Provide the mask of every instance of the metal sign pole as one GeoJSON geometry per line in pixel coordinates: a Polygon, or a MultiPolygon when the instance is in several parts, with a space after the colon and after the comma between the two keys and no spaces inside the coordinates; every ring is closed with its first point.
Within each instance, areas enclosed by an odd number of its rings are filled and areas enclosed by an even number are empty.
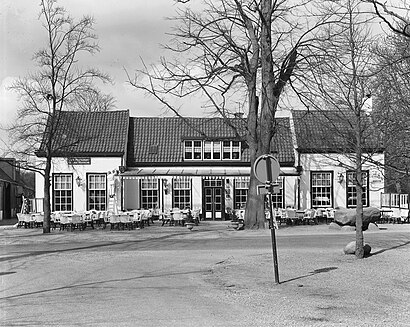
{"type": "Polygon", "coordinates": [[[273,221],[272,197],[273,189],[272,173],[271,166],[271,160],[269,156],[267,156],[263,159],[266,160],[267,175],[267,179],[268,179],[267,183],[269,183],[268,190],[269,203],[270,217],[270,222],[271,238],[272,242],[273,262],[274,268],[275,284],[279,284],[279,274],[278,267],[277,250],[276,246],[275,227],[273,221]]]}

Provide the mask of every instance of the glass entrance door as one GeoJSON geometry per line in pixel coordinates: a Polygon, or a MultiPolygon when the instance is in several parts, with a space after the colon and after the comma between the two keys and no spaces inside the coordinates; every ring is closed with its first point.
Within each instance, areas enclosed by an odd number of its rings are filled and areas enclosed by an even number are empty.
{"type": "Polygon", "coordinates": [[[204,180],[203,195],[204,193],[204,213],[205,219],[211,219],[213,220],[218,219],[222,219],[224,216],[224,193],[222,180],[204,180]]]}

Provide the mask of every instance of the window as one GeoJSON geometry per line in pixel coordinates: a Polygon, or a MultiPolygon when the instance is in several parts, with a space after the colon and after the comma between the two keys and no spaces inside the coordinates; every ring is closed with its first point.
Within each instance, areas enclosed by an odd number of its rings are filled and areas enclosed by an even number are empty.
{"type": "Polygon", "coordinates": [[[249,186],[249,177],[238,177],[240,178],[235,178],[234,200],[234,205],[235,209],[239,209],[247,207],[246,206],[247,198],[249,186]]]}
{"type": "Polygon", "coordinates": [[[183,209],[187,207],[192,208],[191,205],[191,179],[189,178],[180,177],[178,178],[174,178],[173,181],[173,203],[174,201],[173,207],[177,207],[181,209],[183,209]]]}
{"type": "Polygon", "coordinates": [[[211,159],[217,160],[221,159],[221,142],[213,142],[213,158],[211,159]]]}
{"type": "MultiPolygon", "coordinates": [[[[357,202],[356,183],[356,172],[352,171],[347,171],[346,175],[347,177],[347,199],[346,204],[347,202],[347,207],[353,207],[357,206],[357,202]]],[[[362,174],[362,187],[363,191],[362,196],[362,200],[363,206],[368,206],[368,180],[369,172],[367,171],[363,171],[362,174]]]]}
{"type": "Polygon", "coordinates": [[[283,208],[284,206],[284,181],[283,177],[279,177],[276,182],[278,184],[279,189],[279,193],[276,193],[272,194],[272,204],[273,208],[283,208]]]}
{"type": "Polygon", "coordinates": [[[212,142],[210,141],[205,141],[204,144],[204,159],[212,159],[212,142]]]}
{"type": "Polygon", "coordinates": [[[313,208],[324,207],[332,207],[333,190],[333,186],[332,182],[333,180],[332,176],[332,172],[311,172],[311,199],[313,208]]]}
{"type": "Polygon", "coordinates": [[[194,159],[198,159],[197,160],[202,158],[202,142],[200,141],[196,141],[192,142],[194,143],[194,159]]]}
{"type": "Polygon", "coordinates": [[[240,142],[238,141],[232,141],[232,159],[240,159],[240,142]]]}
{"type": "Polygon", "coordinates": [[[185,153],[184,158],[187,159],[193,159],[193,141],[185,141],[184,144],[185,150],[184,148],[185,153]]]}
{"type": "Polygon", "coordinates": [[[102,211],[107,210],[107,198],[106,194],[107,190],[106,185],[106,174],[87,174],[87,210],[95,210],[102,211]]]}
{"type": "Polygon", "coordinates": [[[152,209],[158,206],[158,179],[156,178],[150,177],[145,179],[141,180],[141,204],[142,208],[147,209],[152,209]]]}
{"type": "Polygon", "coordinates": [[[241,151],[241,142],[239,141],[184,141],[184,160],[239,160],[241,151]]]}
{"type": "Polygon", "coordinates": [[[231,159],[231,142],[227,141],[224,141],[223,144],[223,159],[231,159]]]}
{"type": "Polygon", "coordinates": [[[72,180],[73,178],[71,174],[53,174],[54,184],[53,200],[54,206],[54,211],[73,211],[73,185],[72,180]]]}

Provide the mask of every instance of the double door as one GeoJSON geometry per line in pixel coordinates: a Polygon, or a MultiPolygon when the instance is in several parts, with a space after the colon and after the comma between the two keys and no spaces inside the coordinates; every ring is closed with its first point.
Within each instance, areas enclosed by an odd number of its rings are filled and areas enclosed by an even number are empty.
{"type": "Polygon", "coordinates": [[[223,180],[218,180],[204,180],[203,183],[204,207],[204,211],[203,209],[205,219],[213,219],[211,220],[220,219],[224,219],[224,193],[223,180]]]}

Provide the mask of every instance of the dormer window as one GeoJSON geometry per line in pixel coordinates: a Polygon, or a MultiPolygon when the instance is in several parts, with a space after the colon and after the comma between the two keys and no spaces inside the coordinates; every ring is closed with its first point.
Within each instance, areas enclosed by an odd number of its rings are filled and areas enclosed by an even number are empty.
{"type": "Polygon", "coordinates": [[[240,141],[207,141],[184,141],[184,159],[187,160],[239,160],[241,151],[241,145],[240,141]]]}
{"type": "Polygon", "coordinates": [[[185,141],[184,144],[184,158],[188,160],[201,160],[202,158],[202,141],[185,141]]]}

